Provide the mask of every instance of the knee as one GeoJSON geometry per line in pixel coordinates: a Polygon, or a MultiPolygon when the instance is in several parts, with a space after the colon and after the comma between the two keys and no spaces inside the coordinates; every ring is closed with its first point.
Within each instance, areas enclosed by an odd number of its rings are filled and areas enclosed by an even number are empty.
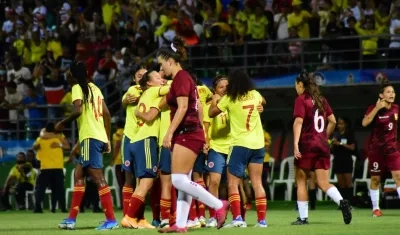
{"type": "Polygon", "coordinates": [[[318,180],[317,183],[320,189],[325,192],[331,187],[333,186],[328,182],[330,181],[324,180],[318,180]]]}
{"type": "Polygon", "coordinates": [[[178,189],[182,187],[182,184],[186,182],[187,181],[189,181],[188,176],[184,174],[172,174],[171,177],[171,181],[173,186],[178,189]]]}
{"type": "Polygon", "coordinates": [[[372,178],[371,176],[371,187],[375,187],[374,188],[379,186],[380,182],[380,177],[373,176],[372,178]]]}
{"type": "Polygon", "coordinates": [[[214,188],[218,189],[220,184],[220,180],[219,180],[212,178],[211,178],[209,182],[209,188],[213,188],[216,189],[214,188]]]}

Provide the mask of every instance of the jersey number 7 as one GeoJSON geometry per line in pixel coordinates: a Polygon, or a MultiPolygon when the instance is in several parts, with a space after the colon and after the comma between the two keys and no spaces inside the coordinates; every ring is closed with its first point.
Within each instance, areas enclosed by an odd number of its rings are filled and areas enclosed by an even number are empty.
{"type": "Polygon", "coordinates": [[[247,131],[250,131],[250,121],[251,115],[254,110],[254,105],[245,105],[247,106],[242,106],[243,109],[249,109],[246,121],[246,127],[247,131]]]}

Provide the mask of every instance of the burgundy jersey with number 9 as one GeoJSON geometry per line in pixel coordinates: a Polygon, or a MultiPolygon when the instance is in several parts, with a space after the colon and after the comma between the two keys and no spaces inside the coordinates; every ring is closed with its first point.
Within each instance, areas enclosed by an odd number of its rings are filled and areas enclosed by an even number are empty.
{"type": "Polygon", "coordinates": [[[331,108],[328,103],[328,102],[324,97],[323,102],[324,108],[324,112],[319,111],[316,104],[310,95],[305,93],[297,97],[295,101],[294,112],[294,118],[303,118],[303,123],[299,141],[299,144],[313,144],[315,141],[315,144],[325,142],[323,145],[328,144],[328,139],[326,131],[327,121],[327,117],[333,113],[331,108]]]}
{"type": "MultiPolygon", "coordinates": [[[[399,108],[397,104],[392,104],[390,109],[382,108],[375,116],[372,123],[373,124],[372,137],[370,146],[371,148],[384,146],[388,150],[392,149],[393,150],[397,150],[397,123],[399,108]]],[[[365,115],[367,115],[374,109],[375,105],[370,105],[365,115]]]]}

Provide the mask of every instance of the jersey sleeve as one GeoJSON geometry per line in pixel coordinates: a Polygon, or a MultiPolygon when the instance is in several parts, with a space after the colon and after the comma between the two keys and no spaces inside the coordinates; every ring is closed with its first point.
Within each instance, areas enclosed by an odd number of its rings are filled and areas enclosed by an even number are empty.
{"type": "Polygon", "coordinates": [[[221,98],[221,99],[217,105],[218,108],[223,112],[225,112],[228,108],[230,102],[228,97],[225,94],[225,96],[221,98]]]}
{"type": "Polygon", "coordinates": [[[375,105],[370,105],[367,110],[365,114],[366,117],[373,109],[374,109],[375,105]]]}
{"type": "Polygon", "coordinates": [[[72,92],[72,103],[74,103],[74,101],[79,100],[83,100],[83,93],[81,88],[80,85],[77,84],[73,86],[72,89],[71,94],[72,92]]]}
{"type": "Polygon", "coordinates": [[[163,96],[167,95],[170,89],[170,85],[166,85],[161,87],[160,86],[158,94],[159,96],[163,96]]]}
{"type": "Polygon", "coordinates": [[[203,122],[211,123],[211,119],[208,114],[210,106],[210,104],[206,104],[204,108],[203,109],[203,122]]]}
{"type": "Polygon", "coordinates": [[[210,89],[206,86],[204,86],[206,90],[207,96],[206,97],[206,101],[212,98],[213,94],[210,89]]]}
{"type": "Polygon", "coordinates": [[[159,95],[159,88],[155,87],[154,88],[150,88],[149,92],[152,92],[149,94],[151,97],[150,109],[151,108],[157,108],[155,109],[159,110],[159,104],[162,97],[160,96],[159,95]]]}
{"type": "Polygon", "coordinates": [[[191,88],[191,84],[190,80],[192,79],[189,74],[184,72],[180,72],[174,79],[173,85],[171,88],[174,90],[176,98],[177,97],[189,97],[190,95],[191,88]]]}
{"type": "Polygon", "coordinates": [[[303,94],[302,96],[298,96],[295,101],[294,110],[293,118],[300,118],[304,119],[306,113],[305,106],[305,102],[303,94]]]}
{"type": "Polygon", "coordinates": [[[19,176],[17,166],[15,166],[10,170],[9,175],[10,176],[18,177],[19,176]]]}

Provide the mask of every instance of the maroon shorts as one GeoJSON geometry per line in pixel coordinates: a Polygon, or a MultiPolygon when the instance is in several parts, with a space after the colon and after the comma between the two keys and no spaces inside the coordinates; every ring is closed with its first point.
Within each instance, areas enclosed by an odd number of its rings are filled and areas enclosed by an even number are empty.
{"type": "Polygon", "coordinates": [[[173,136],[171,143],[171,151],[173,151],[174,145],[177,144],[187,148],[194,152],[196,155],[200,154],[203,150],[205,142],[204,133],[205,132],[201,129],[200,128],[201,131],[190,132],[186,132],[181,134],[177,134],[173,136]]]}
{"type": "Polygon", "coordinates": [[[302,155],[303,156],[299,159],[295,159],[294,163],[296,167],[301,168],[299,169],[309,170],[322,169],[326,170],[330,169],[331,162],[330,161],[330,152],[329,145],[325,146],[325,145],[318,146],[312,145],[303,145],[299,144],[299,150],[302,155]]]}
{"type": "Polygon", "coordinates": [[[370,175],[379,176],[387,171],[400,171],[400,153],[397,149],[391,152],[387,152],[384,147],[380,147],[382,148],[374,148],[369,150],[368,157],[369,164],[368,168],[369,168],[370,175]]]}

